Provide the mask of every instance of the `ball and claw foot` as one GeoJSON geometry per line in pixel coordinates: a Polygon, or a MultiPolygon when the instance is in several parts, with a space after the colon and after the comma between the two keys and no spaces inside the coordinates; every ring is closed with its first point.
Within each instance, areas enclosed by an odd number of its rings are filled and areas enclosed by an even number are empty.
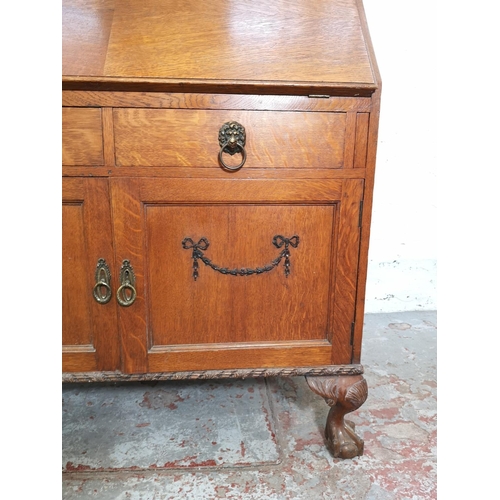
{"type": "Polygon", "coordinates": [[[323,397],[331,408],[328,414],[325,431],[326,444],[335,458],[348,459],[363,455],[364,441],[356,435],[354,423],[344,419],[344,415],[359,408],[367,400],[368,390],[366,382],[362,375],[347,375],[343,376],[310,376],[306,377],[308,385],[314,392],[323,397]]]}

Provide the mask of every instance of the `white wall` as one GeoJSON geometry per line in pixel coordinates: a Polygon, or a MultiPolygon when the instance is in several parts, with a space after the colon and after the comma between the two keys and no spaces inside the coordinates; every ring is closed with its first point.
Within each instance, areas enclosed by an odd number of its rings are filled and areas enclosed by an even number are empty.
{"type": "Polygon", "coordinates": [[[378,150],[365,312],[389,312],[437,309],[436,294],[437,229],[436,198],[436,124],[435,113],[439,89],[435,89],[436,73],[436,36],[435,1],[425,0],[414,2],[399,0],[363,0],[383,84],[378,150]]]}

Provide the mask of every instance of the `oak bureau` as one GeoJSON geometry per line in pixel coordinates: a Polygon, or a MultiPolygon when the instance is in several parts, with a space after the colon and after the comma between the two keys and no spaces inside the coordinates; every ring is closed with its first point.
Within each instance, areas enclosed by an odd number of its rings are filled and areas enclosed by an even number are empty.
{"type": "Polygon", "coordinates": [[[304,375],[312,390],[326,399],[331,408],[326,425],[326,443],[335,457],[351,458],[363,453],[363,442],[343,415],[363,405],[368,391],[360,362],[366,276],[381,84],[360,0],[250,0],[207,2],[196,0],[63,0],[62,156],[63,292],[62,368],[64,382],[131,381],[304,375]]]}

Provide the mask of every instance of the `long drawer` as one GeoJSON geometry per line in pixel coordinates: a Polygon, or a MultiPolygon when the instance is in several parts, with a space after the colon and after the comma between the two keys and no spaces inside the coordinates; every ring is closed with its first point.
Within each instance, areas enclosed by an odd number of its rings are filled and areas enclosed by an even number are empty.
{"type": "MultiPolygon", "coordinates": [[[[121,108],[113,110],[113,117],[117,166],[186,166],[211,168],[220,166],[220,149],[219,132],[224,123],[235,122],[243,126],[245,133],[245,169],[269,167],[276,168],[342,168],[344,163],[344,150],[346,134],[346,113],[322,113],[230,110],[142,109],[121,108]]],[[[243,153],[239,147],[234,155],[223,152],[222,161],[233,168],[242,162],[243,153]]]]}

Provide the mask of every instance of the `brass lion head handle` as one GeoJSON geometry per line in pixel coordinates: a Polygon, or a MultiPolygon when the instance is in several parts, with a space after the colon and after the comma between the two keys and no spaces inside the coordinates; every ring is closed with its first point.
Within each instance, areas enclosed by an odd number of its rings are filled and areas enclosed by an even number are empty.
{"type": "Polygon", "coordinates": [[[247,155],[244,147],[246,142],[246,135],[245,128],[237,122],[231,121],[223,124],[219,131],[219,141],[220,149],[218,157],[220,163],[222,167],[228,170],[233,171],[239,170],[245,163],[247,155]],[[223,159],[223,153],[226,153],[232,156],[238,152],[242,154],[242,159],[240,163],[233,167],[226,164],[223,159]]]}

